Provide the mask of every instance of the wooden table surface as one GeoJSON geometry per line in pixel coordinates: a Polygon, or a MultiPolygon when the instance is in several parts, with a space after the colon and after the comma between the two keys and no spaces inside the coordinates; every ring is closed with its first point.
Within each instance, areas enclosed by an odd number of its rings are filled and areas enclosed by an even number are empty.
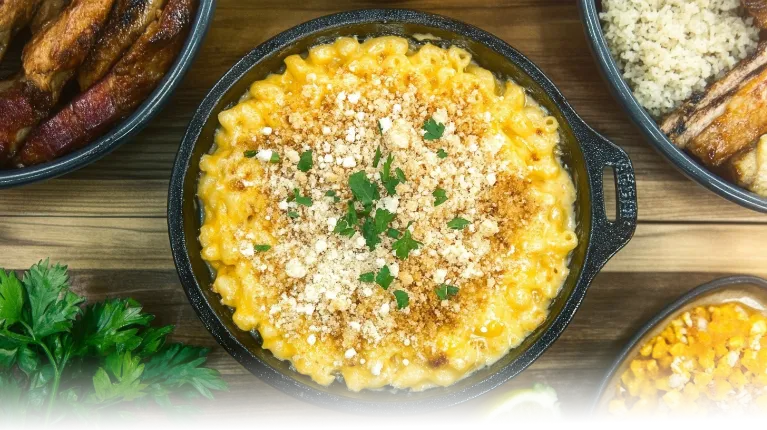
{"type": "MultiPolygon", "coordinates": [[[[207,406],[209,414],[232,413],[235,399],[246,403],[248,412],[267,414],[319,410],[275,390],[248,373],[219,347],[197,319],[180,286],[170,252],[166,223],[166,195],[173,159],[189,118],[210,87],[239,58],[265,40],[294,25],[331,12],[367,7],[394,6],[426,10],[462,20],[495,34],[531,58],[551,78],[587,122],[629,152],[636,171],[641,222],[632,241],[597,277],[572,323],[559,340],[539,360],[500,391],[544,381],[557,389],[565,411],[580,411],[588,405],[601,377],[621,346],[642,323],[677,296],[699,284],[727,274],[767,275],[767,217],[726,201],[683,177],[648,145],[609,94],[588,49],[574,0],[429,0],[386,2],[343,0],[219,0],[215,19],[197,60],[164,111],[140,135],[100,161],[57,180],[0,192],[0,268],[24,269],[43,257],[70,265],[75,290],[92,300],[129,295],[143,303],[147,311],[158,314],[157,323],[177,325],[176,340],[212,347],[210,363],[224,374],[232,387],[214,406],[207,406]]],[[[477,399],[474,406],[488,400],[477,399]]]]}

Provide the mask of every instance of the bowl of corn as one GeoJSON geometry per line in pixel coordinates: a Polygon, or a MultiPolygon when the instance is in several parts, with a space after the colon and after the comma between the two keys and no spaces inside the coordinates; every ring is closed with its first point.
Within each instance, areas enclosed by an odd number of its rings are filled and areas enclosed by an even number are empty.
{"type": "Polygon", "coordinates": [[[648,322],[631,340],[618,357],[604,380],[593,411],[598,415],[621,416],[693,415],[699,416],[767,413],[767,281],[756,277],[741,276],[724,278],[699,286],[681,297],[648,322]]]}

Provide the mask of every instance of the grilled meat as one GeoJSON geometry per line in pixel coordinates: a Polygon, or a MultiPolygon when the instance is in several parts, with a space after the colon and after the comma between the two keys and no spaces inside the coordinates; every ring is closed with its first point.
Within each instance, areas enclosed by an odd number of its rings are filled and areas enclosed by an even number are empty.
{"type": "Polygon", "coordinates": [[[56,102],[65,83],[72,77],[92,46],[100,29],[106,20],[114,0],[74,0],[62,14],[38,33],[24,49],[22,57],[23,72],[19,77],[4,85],[7,88],[0,93],[0,111],[4,113],[0,118],[0,166],[6,163],[29,132],[39,121],[45,117],[56,102]]]}
{"type": "Polygon", "coordinates": [[[762,29],[767,29],[767,0],[740,0],[744,8],[749,15],[754,18],[754,24],[762,29]]]}
{"type": "Polygon", "coordinates": [[[53,22],[70,2],[70,0],[43,0],[30,23],[30,27],[33,34],[36,34],[43,30],[47,24],[53,22]]]}
{"type": "Polygon", "coordinates": [[[713,167],[719,166],[744,148],[756,141],[759,137],[767,132],[767,69],[763,69],[760,73],[747,81],[731,96],[726,104],[717,110],[722,112],[715,119],[687,144],[686,149],[708,166],[713,167]]]}
{"type": "Polygon", "coordinates": [[[166,0],[118,0],[116,4],[102,34],[94,48],[88,56],[78,72],[78,80],[81,90],[85,91],[105,75],[120,58],[142,34],[149,24],[157,19],[166,0]]]}
{"type": "Polygon", "coordinates": [[[725,107],[731,100],[735,92],[747,81],[767,65],[767,42],[760,43],[755,53],[740,62],[720,80],[710,85],[704,93],[697,94],[683,104],[673,112],[667,116],[661,125],[661,129],[679,148],[685,148],[689,141],[699,134],[724,112],[725,107]]]}
{"type": "Polygon", "coordinates": [[[48,161],[79,148],[102,133],[111,125],[130,113],[150,94],[171,66],[184,41],[190,25],[196,4],[195,0],[169,0],[158,19],[149,25],[144,33],[106,76],[53,117],[41,124],[29,137],[20,151],[18,161],[22,165],[28,166],[48,161]]]}
{"type": "Polygon", "coordinates": [[[763,135],[757,143],[748,147],[744,150],[732,157],[725,165],[723,170],[724,176],[741,186],[763,196],[767,196],[767,137],[763,135]]]}
{"type": "Polygon", "coordinates": [[[40,3],[40,0],[0,0],[0,59],[1,61],[13,35],[27,25],[33,17],[40,3]]]}

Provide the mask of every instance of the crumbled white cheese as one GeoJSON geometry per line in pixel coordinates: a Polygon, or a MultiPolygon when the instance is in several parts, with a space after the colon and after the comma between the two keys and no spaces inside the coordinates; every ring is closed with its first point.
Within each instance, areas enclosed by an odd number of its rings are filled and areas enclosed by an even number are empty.
{"type": "Polygon", "coordinates": [[[361,96],[360,93],[356,92],[355,93],[349,94],[347,97],[348,102],[352,104],[356,104],[360,99],[361,96]]]}
{"type": "Polygon", "coordinates": [[[375,376],[379,376],[383,367],[383,364],[380,362],[378,361],[374,363],[371,369],[371,373],[375,376]]]}
{"type": "Polygon", "coordinates": [[[314,345],[316,342],[316,337],[314,334],[310,334],[307,339],[307,343],[310,345],[314,345]]]}
{"type": "Polygon", "coordinates": [[[267,136],[272,134],[273,130],[271,127],[265,126],[267,127],[263,127],[262,130],[261,129],[263,135],[267,135],[267,136]]]}
{"type": "Polygon", "coordinates": [[[344,158],[342,163],[342,167],[347,168],[351,168],[356,167],[357,163],[353,156],[348,156],[344,158]]]}
{"type": "Polygon", "coordinates": [[[327,241],[323,238],[319,238],[315,244],[315,249],[318,254],[322,253],[326,250],[328,246],[327,241]]]}
{"type": "Polygon", "coordinates": [[[305,277],[307,272],[305,266],[296,258],[291,258],[286,265],[286,273],[289,277],[294,278],[301,278],[305,277]]]}
{"type": "Polygon", "coordinates": [[[381,305],[380,312],[382,314],[388,314],[390,310],[390,306],[388,303],[384,303],[381,305]]]}
{"type": "Polygon", "coordinates": [[[391,128],[392,124],[392,123],[391,119],[387,117],[382,117],[384,118],[379,119],[379,125],[382,133],[386,133],[391,128]]]}
{"type": "Polygon", "coordinates": [[[262,149],[257,152],[256,158],[261,161],[264,162],[268,162],[270,161],[274,151],[266,149],[262,149]]]}
{"type": "Polygon", "coordinates": [[[354,357],[357,353],[355,349],[353,348],[351,348],[345,351],[344,357],[347,359],[350,359],[354,357]]]}

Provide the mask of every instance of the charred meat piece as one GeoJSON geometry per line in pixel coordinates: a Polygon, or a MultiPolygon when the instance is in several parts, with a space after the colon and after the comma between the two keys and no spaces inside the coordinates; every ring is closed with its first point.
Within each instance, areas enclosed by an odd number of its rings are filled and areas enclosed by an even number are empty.
{"type": "Polygon", "coordinates": [[[740,0],[744,8],[749,15],[754,18],[754,24],[760,28],[767,29],[767,0],[740,0]]]}
{"type": "Polygon", "coordinates": [[[27,25],[33,17],[40,3],[40,0],[0,0],[0,59],[1,61],[13,35],[27,25]]]}
{"type": "Polygon", "coordinates": [[[105,75],[142,34],[150,23],[156,20],[160,13],[166,0],[118,0],[95,47],[88,56],[78,72],[78,80],[81,90],[85,91],[105,75]]]}
{"type": "Polygon", "coordinates": [[[755,145],[751,145],[747,148],[734,156],[724,165],[724,176],[741,186],[763,196],[767,197],[767,137],[763,136],[755,145]]]}
{"type": "Polygon", "coordinates": [[[737,90],[722,109],[722,113],[715,118],[712,122],[688,143],[686,149],[708,166],[713,167],[719,166],[744,148],[756,141],[759,137],[767,132],[767,69],[763,69],[760,73],[749,80],[737,90]]]}
{"type": "Polygon", "coordinates": [[[46,25],[54,21],[65,8],[69,5],[70,0],[43,0],[30,23],[30,27],[34,35],[44,29],[46,25]]]}
{"type": "Polygon", "coordinates": [[[35,36],[25,48],[22,55],[23,72],[0,93],[0,104],[3,115],[0,115],[0,165],[5,165],[31,129],[47,115],[57,101],[63,86],[73,75],[93,45],[100,29],[106,20],[114,0],[74,0],[64,12],[35,36]]]}
{"type": "Polygon", "coordinates": [[[27,166],[42,163],[63,155],[81,147],[102,133],[110,126],[134,110],[153,90],[171,66],[182,46],[191,23],[196,3],[194,0],[169,0],[159,19],[149,25],[144,33],[106,76],[87,91],[79,96],[59,113],[43,123],[33,131],[19,153],[19,164],[27,166]]]}
{"type": "Polygon", "coordinates": [[[724,112],[724,108],[730,101],[735,92],[749,79],[767,65],[767,43],[761,43],[754,54],[740,62],[720,80],[710,85],[705,92],[695,95],[666,117],[661,125],[661,129],[679,148],[685,148],[689,141],[699,134],[724,112]]]}

